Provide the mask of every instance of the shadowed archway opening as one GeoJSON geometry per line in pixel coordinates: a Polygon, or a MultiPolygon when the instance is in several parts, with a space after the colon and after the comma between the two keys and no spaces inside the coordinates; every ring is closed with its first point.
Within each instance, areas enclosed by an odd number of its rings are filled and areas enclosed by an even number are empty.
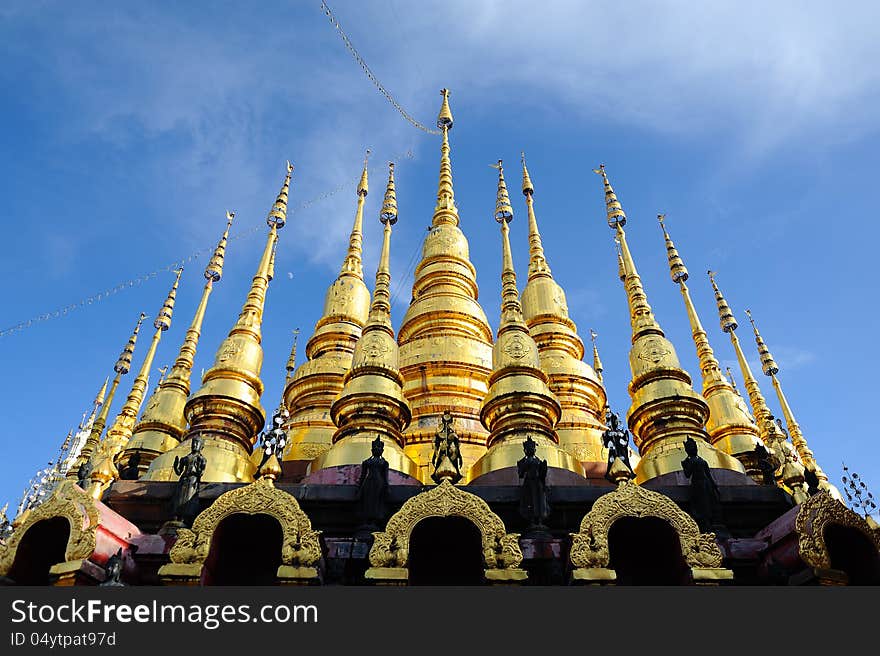
{"type": "Polygon", "coordinates": [[[210,552],[204,566],[203,585],[228,586],[250,585],[263,586],[277,584],[277,571],[282,562],[281,553],[283,539],[282,528],[279,522],[271,515],[238,513],[229,516],[220,522],[213,534],[210,552]]]}
{"type": "Polygon", "coordinates": [[[848,585],[880,585],[880,556],[871,540],[861,531],[854,527],[835,524],[830,524],[825,527],[824,535],[825,543],[829,553],[832,569],[840,570],[848,574],[848,585]]]}
{"type": "Polygon", "coordinates": [[[484,583],[484,567],[482,553],[482,539],[478,527],[470,520],[460,517],[451,516],[426,518],[418,522],[412,531],[409,542],[409,553],[408,564],[410,585],[480,585],[484,583]]]}
{"type": "Polygon", "coordinates": [[[19,542],[13,564],[7,575],[16,585],[46,585],[50,583],[49,570],[52,566],[65,560],[65,553],[70,534],[70,523],[65,517],[54,517],[36,523],[28,529],[19,542]]]}
{"type": "Polygon", "coordinates": [[[654,517],[624,517],[614,522],[608,533],[610,560],[610,567],[616,571],[618,585],[686,585],[691,582],[690,571],[682,555],[680,537],[667,521],[654,517]]]}

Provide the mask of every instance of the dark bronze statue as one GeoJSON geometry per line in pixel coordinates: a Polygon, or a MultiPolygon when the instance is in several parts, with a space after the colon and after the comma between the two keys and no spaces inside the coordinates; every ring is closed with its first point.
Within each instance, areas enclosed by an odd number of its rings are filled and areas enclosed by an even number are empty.
{"type": "Polygon", "coordinates": [[[820,480],[814,470],[813,470],[808,467],[804,467],[804,481],[807,486],[807,493],[810,497],[816,494],[820,491],[820,480]]]}
{"type": "Polygon", "coordinates": [[[117,552],[109,557],[105,565],[105,580],[99,584],[99,587],[118,587],[126,585],[121,580],[123,565],[122,547],[117,552]]]}
{"type": "Polygon", "coordinates": [[[198,512],[198,494],[202,475],[205,470],[207,462],[201,452],[203,444],[203,440],[198,434],[191,439],[191,452],[182,458],[178,456],[174,459],[173,468],[179,478],[172,502],[174,517],[190,526],[198,512]]]}
{"type": "Polygon", "coordinates": [[[755,458],[757,469],[761,472],[762,478],[761,480],[763,485],[776,485],[775,473],[777,468],[774,459],[763,444],[757,444],[754,451],[755,458]]]}
{"type": "Polygon", "coordinates": [[[380,436],[371,443],[371,456],[362,462],[357,492],[358,508],[359,513],[366,527],[376,527],[382,524],[386,516],[386,503],[389,486],[389,463],[383,456],[384,444],[380,436]]]}
{"type": "Polygon", "coordinates": [[[606,420],[607,430],[602,433],[603,444],[608,450],[608,456],[605,477],[612,481],[609,475],[615,460],[620,459],[629,471],[632,472],[632,468],[629,461],[629,440],[630,436],[629,432],[622,424],[618,415],[609,409],[606,415],[606,420]]]}
{"type": "Polygon", "coordinates": [[[457,483],[462,477],[460,470],[463,462],[460,450],[460,439],[452,428],[453,419],[450,412],[445,411],[441,419],[439,428],[435,435],[434,446],[434,451],[431,462],[434,467],[432,478],[437,484],[444,480],[449,480],[453,483],[457,483]]]}
{"type": "Polygon", "coordinates": [[[139,451],[135,451],[129,459],[128,463],[124,466],[120,472],[120,480],[137,480],[139,476],[139,467],[141,456],[139,451]]]}
{"type": "Polygon", "coordinates": [[[529,436],[523,443],[525,456],[517,462],[518,475],[521,480],[519,511],[522,517],[528,521],[531,529],[545,529],[543,522],[550,514],[546,480],[547,472],[547,461],[536,456],[537,443],[529,436]]]}
{"type": "Polygon", "coordinates": [[[86,490],[89,484],[93,466],[90,460],[87,460],[81,464],[77,471],[77,485],[84,490],[86,490]]]}
{"type": "Polygon", "coordinates": [[[721,503],[719,490],[713,478],[707,462],[698,455],[698,449],[696,441],[689,436],[684,445],[688,457],[682,461],[682,467],[686,477],[690,479],[690,513],[699,526],[701,533],[716,529],[723,529],[721,517],[721,503]]]}

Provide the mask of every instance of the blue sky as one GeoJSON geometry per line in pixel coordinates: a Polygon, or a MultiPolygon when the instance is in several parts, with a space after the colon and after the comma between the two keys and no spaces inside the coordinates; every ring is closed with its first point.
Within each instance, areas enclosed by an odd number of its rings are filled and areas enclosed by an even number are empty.
{"type": "MultiPolygon", "coordinates": [[[[629,322],[598,178],[590,170],[603,161],[629,217],[628,238],[655,313],[691,375],[699,372],[681,297],[669,276],[656,214],[661,211],[691,274],[691,291],[719,360],[734,364],[729,341],[720,331],[705,271],[711,265],[742,325],[739,333],[759,371],[744,309],[750,306],[781,369],[780,378],[815,455],[835,484],[844,460],[880,492],[880,447],[869,424],[876,402],[878,309],[868,293],[879,230],[876,220],[880,42],[874,37],[880,6],[852,1],[844,10],[825,3],[689,3],[481,2],[477,8],[458,0],[412,4],[397,0],[339,2],[332,9],[371,67],[409,113],[432,125],[444,85],[450,88],[455,124],[451,137],[456,196],[487,315],[497,327],[500,296],[500,241],[494,219],[495,172],[486,165],[503,157],[513,192],[519,190],[519,150],[527,154],[547,256],[583,338],[597,330],[610,400],[621,412],[627,408],[629,322]]],[[[277,404],[293,327],[309,336],[345,251],[364,148],[371,148],[376,169],[366,207],[365,266],[370,287],[380,244],[383,162],[397,156],[399,218],[392,244],[392,288],[404,279],[393,310],[398,324],[409,298],[409,263],[429,224],[435,198],[440,141],[409,126],[371,86],[328,24],[318,2],[113,3],[32,2],[0,6],[0,132],[5,156],[0,161],[3,236],[1,330],[168,265],[217,241],[227,208],[238,213],[230,245],[225,274],[211,298],[195,369],[208,368],[217,346],[238,315],[263,245],[264,219],[282,180],[286,158],[295,163],[290,208],[344,185],[343,190],[293,213],[281,236],[264,321],[264,406],[277,404]]],[[[111,369],[139,311],[155,315],[173,278],[168,270],[119,294],[0,339],[4,455],[0,462],[0,501],[16,502],[27,479],[54,454],[111,369]]],[[[184,271],[172,329],[162,339],[155,365],[172,363],[201,291],[204,257],[184,271]]],[[[513,247],[522,288],[527,261],[525,205],[514,192],[513,247]]],[[[135,373],[125,377],[111,416],[115,416],[135,373]]],[[[769,380],[760,375],[765,394],[778,415],[769,380]]],[[[137,368],[145,350],[145,336],[134,359],[137,368]]]]}

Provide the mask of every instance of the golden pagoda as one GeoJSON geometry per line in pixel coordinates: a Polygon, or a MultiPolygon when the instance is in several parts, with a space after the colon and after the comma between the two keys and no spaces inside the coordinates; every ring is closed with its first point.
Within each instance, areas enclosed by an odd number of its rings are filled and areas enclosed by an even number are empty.
{"type": "MultiPolygon", "coordinates": [[[[562,414],[556,426],[559,444],[583,463],[604,463],[605,457],[601,436],[605,428],[605,410],[607,399],[600,373],[583,361],[585,349],[574,322],[570,319],[564,290],[554,279],[545,255],[534,208],[534,187],[522,155],[522,192],[526,201],[529,230],[529,260],[528,279],[521,298],[523,315],[538,349],[541,367],[549,376],[549,387],[560,403],[562,414]]],[[[601,367],[594,341],[594,362],[601,367]]]]}
{"type": "Polygon", "coordinates": [[[442,89],[443,100],[436,124],[442,132],[440,168],[437,200],[430,228],[424,241],[421,260],[415,270],[411,301],[398,332],[400,372],[404,380],[404,393],[412,412],[412,420],[404,435],[405,453],[420,465],[420,477],[423,482],[430,481],[430,461],[433,453],[435,433],[445,410],[453,414],[457,434],[461,442],[462,471],[466,471],[485,451],[489,434],[479,419],[492,368],[492,333],[485,314],[479,303],[475,269],[469,259],[469,244],[460,228],[459,214],[455,203],[449,141],[449,132],[454,123],[448,100],[449,90],[442,89]]]}
{"type": "Polygon", "coordinates": [[[323,312],[306,347],[306,361],[297,369],[285,387],[284,398],[290,417],[287,425],[289,444],[283,459],[286,468],[300,476],[304,473],[310,461],[326,452],[331,447],[336,429],[330,414],[332,403],[342,390],[344,377],[350,369],[355,348],[367,320],[370,308],[370,294],[364,282],[362,263],[362,241],[363,207],[368,191],[367,157],[356,192],[357,202],[354,223],[349,238],[348,250],[338,276],[326,293],[323,312]]]}
{"type": "MultiPolygon", "coordinates": [[[[773,383],[792,441],[773,417],[735,333],[738,324],[710,271],[721,327],[731,339],[754,418],[721,366],[692,299],[688,271],[660,216],[668,262],[650,275],[670,278],[680,288],[700,368],[703,394],[698,394],[652,310],[624,230],[626,215],[601,165],[607,223],[613,232],[631,332],[626,426],[608,405],[605,385],[622,355],[602,350],[610,369],[604,370],[594,329],[587,355],[560,284],[552,277],[534,207],[534,187],[523,157],[522,188],[528,224],[529,267],[524,290],[518,289],[510,227],[514,212],[500,159],[494,215],[501,238],[500,321],[494,337],[478,300],[478,285],[454,197],[449,136],[453,120],[445,88],[440,111],[440,175],[433,217],[414,276],[411,302],[396,332],[391,313],[391,236],[399,214],[395,165],[391,164],[379,217],[384,233],[371,297],[362,272],[363,211],[368,190],[366,158],[356,193],[357,206],[343,266],[328,291],[303,363],[297,366],[297,328],[286,364],[283,397],[269,424],[262,403],[263,332],[300,325],[295,312],[263,326],[266,295],[274,270],[278,233],[286,221],[292,166],[267,217],[268,235],[243,308],[193,394],[189,381],[211,291],[221,277],[232,213],[207,269],[200,301],[167,378],[163,375],[137,421],[161,333],[169,327],[177,280],[153,326],[157,329],[125,404],[102,442],[101,437],[120,378],[129,370],[142,317],[79,433],[68,432],[54,465],[36,472],[13,520],[0,509],[0,583],[12,585],[87,585],[112,584],[160,586],[406,585],[880,585],[880,532],[864,506],[845,504],[819,467],[777,379],[779,368],[752,321],[763,370],[773,383]],[[109,566],[112,553],[125,560],[121,573],[109,566]]],[[[586,222],[577,238],[586,238],[600,227],[586,222]]]]}

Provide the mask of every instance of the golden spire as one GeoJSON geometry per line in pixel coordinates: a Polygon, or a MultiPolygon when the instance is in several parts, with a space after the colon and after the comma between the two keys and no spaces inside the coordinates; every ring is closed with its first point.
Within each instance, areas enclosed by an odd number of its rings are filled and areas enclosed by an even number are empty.
{"type": "Polygon", "coordinates": [[[624,282],[626,278],[626,271],[622,253],[620,246],[620,241],[615,236],[616,251],[617,255],[618,271],[618,277],[621,282],[624,282]]]}
{"type": "Polygon", "coordinates": [[[363,209],[368,189],[367,158],[365,157],[357,192],[357,207],[353,226],[349,239],[349,246],[338,276],[327,290],[323,311],[305,348],[306,360],[286,381],[283,397],[290,414],[287,426],[290,444],[282,459],[298,463],[285,466],[285,475],[301,476],[312,459],[329,449],[336,429],[330,418],[330,406],[342,389],[344,376],[350,367],[354,350],[368,316],[370,304],[370,294],[363,280],[362,261],[362,233],[363,209]]]}
{"type": "MultiPolygon", "coordinates": [[[[99,443],[108,417],[111,405],[122,376],[129,372],[139,330],[143,321],[146,317],[146,313],[141,313],[132,334],[114,366],[115,375],[106,398],[97,417],[92,424],[90,433],[76,461],[68,472],[68,478],[76,479],[80,466],[90,459],[99,443]]],[[[103,396],[103,389],[99,396],[103,396]]]]}
{"type": "MultiPolygon", "coordinates": [[[[99,410],[103,406],[109,382],[109,376],[107,376],[93,402],[93,406],[88,418],[81,422],[79,428],[82,429],[92,426],[99,410]]],[[[83,416],[85,418],[85,412],[83,416]]]]}
{"type": "Polygon", "coordinates": [[[389,177],[379,219],[384,227],[382,248],[375,279],[374,293],[368,320],[356,345],[351,368],[345,376],[343,389],[331,406],[331,418],[338,428],[333,437],[333,447],[313,462],[312,471],[325,468],[360,464],[371,455],[372,441],[379,435],[385,443],[384,455],[391,469],[418,478],[417,464],[404,454],[402,432],[411,421],[411,412],[402,390],[403,382],[398,363],[399,352],[391,322],[390,287],[390,242],[393,226],[398,219],[394,180],[394,164],[389,162],[389,177]]]}
{"type": "Polygon", "coordinates": [[[290,381],[296,368],[297,349],[298,337],[301,329],[297,328],[292,331],[293,337],[293,341],[292,346],[288,360],[286,364],[286,382],[290,381]]]}
{"type": "Polygon", "coordinates": [[[357,195],[365,197],[368,193],[368,162],[371,152],[368,148],[365,153],[363,168],[362,174],[357,189],[357,195]]]}
{"type": "Polygon", "coordinates": [[[796,459],[791,447],[777,425],[749,365],[735,332],[738,327],[738,323],[728,303],[721,292],[715,279],[716,272],[707,271],[715,296],[722,331],[728,334],[737,357],[743,377],[743,381],[754,415],[760,438],[776,458],[778,465],[777,478],[793,489],[798,489],[802,482],[802,472],[800,472],[800,483],[795,480],[798,476],[797,467],[786,467],[786,463],[796,459]]]}
{"type": "Polygon", "coordinates": [[[743,409],[733,388],[721,372],[720,365],[709,342],[707,334],[702,325],[686,284],[689,274],[666,228],[665,215],[659,214],[658,218],[666,246],[671,278],[679,287],[686,308],[702,376],[702,394],[709,407],[709,417],[706,427],[712,444],[720,450],[733,456],[742,462],[748,474],[758,481],[762,480],[764,474],[759,468],[755,450],[756,446],[761,443],[757,428],[743,409]]]}
{"type": "Polygon", "coordinates": [[[265,246],[248,294],[237,320],[217,350],[213,366],[204,373],[201,387],[187,401],[183,412],[190,427],[179,444],[153,461],[145,478],[152,480],[177,480],[173,468],[174,458],[190,452],[189,439],[198,434],[204,441],[203,452],[208,464],[202,478],[204,482],[252,482],[257,464],[251,461],[253,446],[266,420],[266,413],[260,402],[264,386],[260,376],[263,357],[261,328],[272,252],[278,239],[278,232],[286,223],[289,187],[293,167],[288,161],[285,179],[280,192],[266,220],[269,229],[265,246]]]}
{"type": "Polygon", "coordinates": [[[681,367],[674,348],[655,319],[629,248],[623,227],[626,222],[626,216],[607,177],[604,165],[593,171],[603,177],[608,225],[614,230],[620,246],[632,331],[632,347],[629,356],[632,378],[628,387],[632,402],[626,418],[641,457],[636,470],[638,483],[666,474],[680,471],[685,454],[684,443],[688,437],[696,439],[700,454],[711,467],[745,472],[739,461],[713,447],[704,428],[710,410],[704,399],[693,390],[689,374],[681,367]]]}
{"type": "Polygon", "coordinates": [[[514,218],[503,173],[502,161],[498,159],[498,187],[494,218],[500,224],[502,245],[502,291],[501,318],[493,352],[493,370],[489,380],[489,390],[483,402],[480,415],[481,421],[490,433],[488,441],[489,450],[469,469],[468,480],[472,481],[491,472],[516,466],[523,453],[523,443],[529,436],[537,439],[541,458],[546,458],[549,466],[569,470],[583,476],[583,467],[575,457],[558,446],[558,437],[554,429],[561,415],[561,405],[548,386],[549,378],[541,368],[538,349],[525,322],[518,294],[516,277],[509,240],[509,224],[514,218]]]}
{"type": "Polygon", "coordinates": [[[783,413],[789,435],[801,461],[806,468],[816,474],[820,482],[820,489],[830,490],[831,486],[828,482],[828,477],[818,464],[813,454],[784,394],[777,376],[779,369],[763,339],[751,314],[747,308],[746,313],[752,326],[761,361],[763,373],[770,377],[783,413]]]}
{"type": "Polygon", "coordinates": [[[162,334],[170,328],[178,286],[183,269],[176,270],[175,281],[153,323],[155,331],[146,355],[124,404],[112,425],[108,428],[106,436],[92,458],[94,468],[91,475],[90,494],[96,499],[100,498],[102,492],[112,481],[118,479],[119,473],[115,461],[132,436],[135,424],[148,387],[149,372],[162,334]]]}
{"type": "Polygon", "coordinates": [[[453,414],[461,445],[462,471],[471,465],[486,449],[487,433],[479,421],[481,402],[485,396],[491,371],[492,331],[479,303],[475,269],[469,258],[469,243],[459,227],[459,216],[454,200],[448,133],[452,123],[452,115],[448,105],[448,92],[444,90],[438,125],[442,130],[441,159],[437,202],[431,226],[424,239],[421,259],[415,270],[410,304],[398,331],[400,370],[404,380],[404,392],[412,410],[413,418],[405,433],[406,453],[420,465],[420,479],[426,483],[432,481],[430,466],[436,427],[445,411],[453,414]]]}
{"type": "Polygon", "coordinates": [[[437,200],[432,221],[434,227],[446,224],[458,226],[460,221],[454,198],[453,182],[448,133],[453,125],[453,119],[448,100],[449,90],[444,88],[440,91],[443,99],[437,121],[437,125],[442,131],[441,158],[437,200]]]}
{"type": "Polygon", "coordinates": [[[528,216],[530,261],[528,278],[521,297],[524,318],[538,349],[542,369],[549,375],[549,387],[561,405],[562,415],[556,426],[559,444],[582,462],[607,461],[603,452],[602,434],[605,430],[603,409],[607,401],[600,373],[593,370],[583,360],[585,349],[574,322],[569,318],[566,296],[562,287],[554,280],[545,256],[534,207],[534,187],[522,154],[523,176],[522,190],[526,200],[528,216]]]}
{"type": "Polygon", "coordinates": [[[235,213],[226,211],[227,223],[225,229],[204,271],[205,283],[198,306],[168,377],[164,380],[148,403],[120,460],[126,462],[135,452],[139,453],[139,470],[143,475],[157,456],[170,450],[178,443],[185,431],[184,407],[191,390],[191,375],[196,351],[209,298],[215,284],[221,280],[229,232],[235,213]]]}
{"type": "Polygon", "coordinates": [[[593,329],[590,329],[590,334],[592,343],[593,357],[593,368],[600,382],[603,382],[602,374],[604,370],[602,362],[601,362],[596,342],[597,334],[593,329]]]}

